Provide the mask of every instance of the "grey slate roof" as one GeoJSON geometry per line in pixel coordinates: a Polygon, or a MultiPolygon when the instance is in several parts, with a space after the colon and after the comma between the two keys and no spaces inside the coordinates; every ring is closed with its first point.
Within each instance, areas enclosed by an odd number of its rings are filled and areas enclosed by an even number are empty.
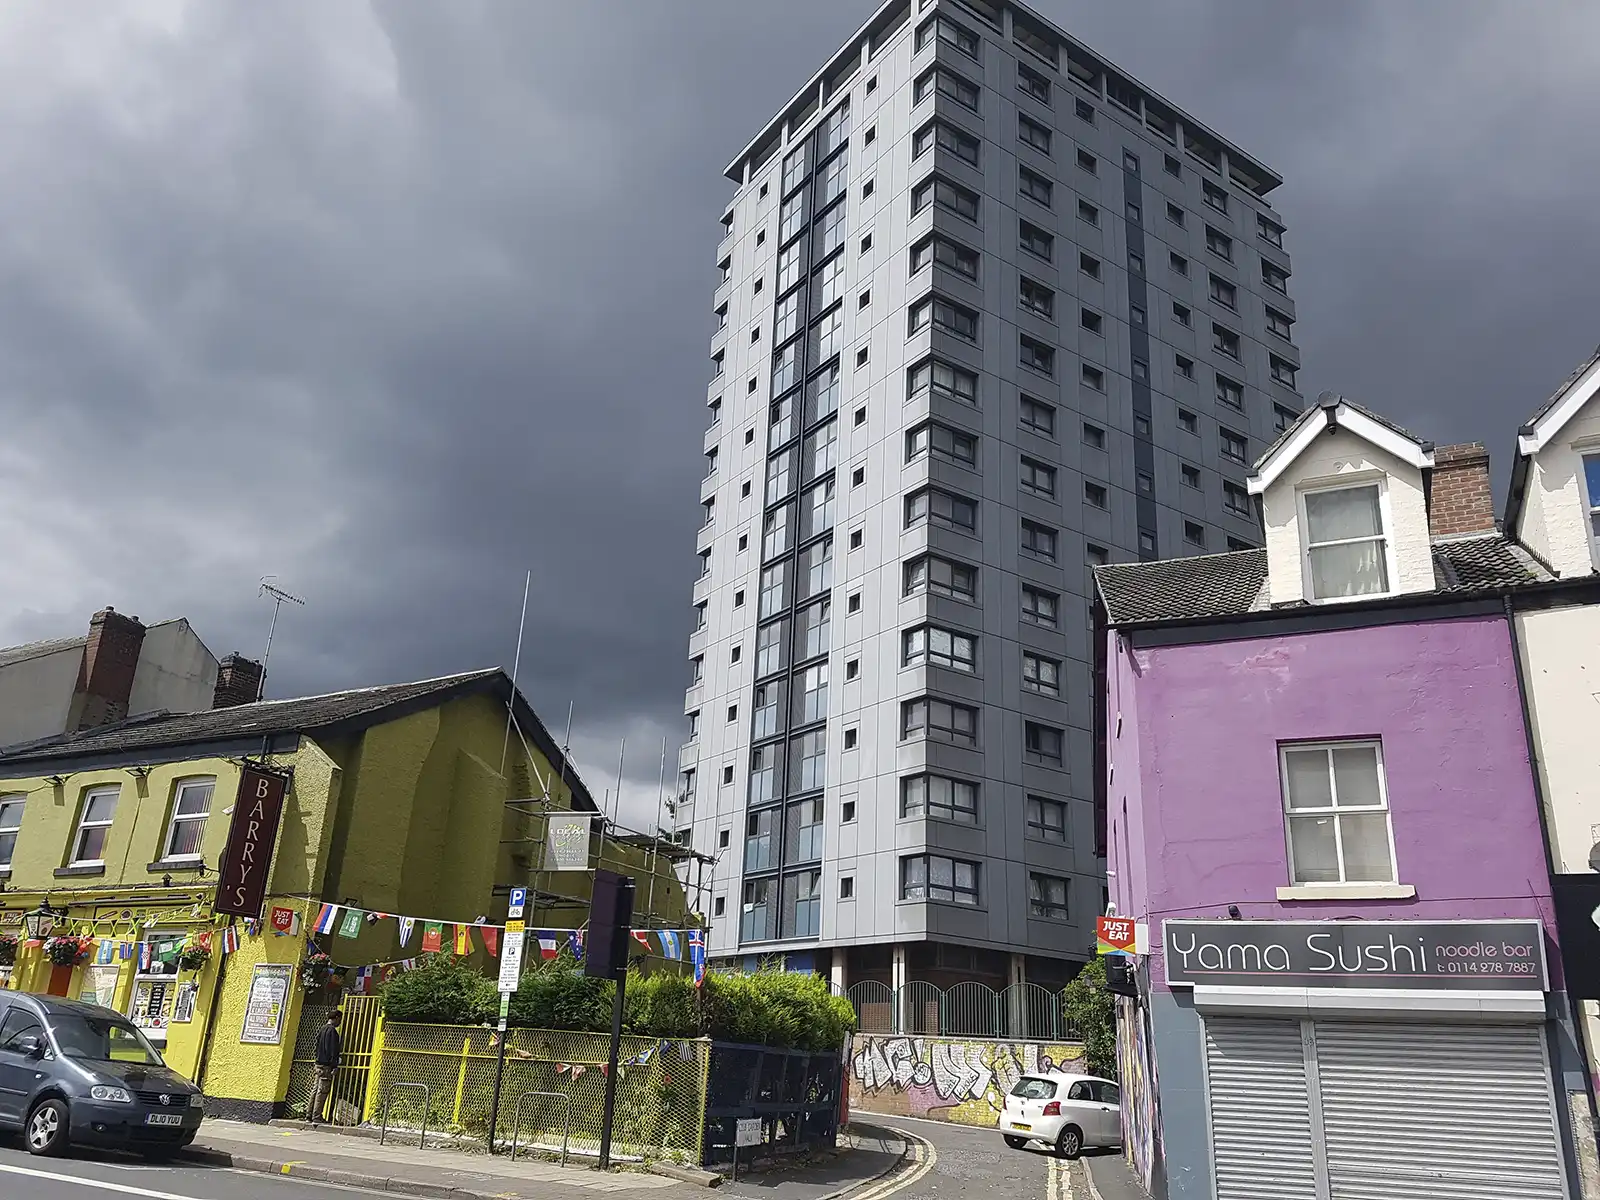
{"type": "MultiPolygon", "coordinates": [[[[1255,612],[1303,606],[1303,602],[1273,606],[1267,600],[1267,555],[1263,548],[1232,553],[1136,563],[1112,564],[1095,568],[1095,578],[1112,625],[1233,617],[1255,612]]],[[[1498,532],[1479,536],[1437,540],[1432,544],[1436,591],[1416,596],[1471,593],[1533,584],[1552,577],[1525,550],[1498,532]]]]}
{"type": "MultiPolygon", "coordinates": [[[[14,765],[93,755],[118,755],[137,762],[140,755],[160,749],[280,734],[355,731],[464,696],[481,693],[497,696],[503,703],[512,690],[510,680],[501,669],[493,668],[433,679],[235,706],[188,714],[156,713],[18,746],[0,754],[0,771],[14,765]]],[[[519,691],[515,696],[519,727],[559,771],[563,754],[519,691]]],[[[598,811],[574,767],[566,765],[565,778],[571,786],[576,808],[598,811]]]]}
{"type": "Polygon", "coordinates": [[[1555,390],[1530,416],[1522,429],[1525,432],[1551,410],[1560,400],[1570,387],[1600,359],[1600,346],[1569,374],[1555,390]]]}

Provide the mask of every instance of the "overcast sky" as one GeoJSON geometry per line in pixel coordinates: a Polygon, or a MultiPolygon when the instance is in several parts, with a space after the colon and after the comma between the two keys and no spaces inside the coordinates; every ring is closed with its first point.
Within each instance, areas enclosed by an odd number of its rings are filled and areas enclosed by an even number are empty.
{"type": "MultiPolygon", "coordinates": [[[[399,3],[142,0],[91,6],[41,1],[0,6],[0,556],[6,582],[0,644],[75,633],[106,603],[149,620],[186,614],[214,651],[260,654],[271,611],[256,589],[265,574],[309,601],[280,624],[269,696],[338,689],[512,663],[524,571],[535,571],[521,683],[557,735],[575,704],[574,755],[597,797],[614,782],[618,738],[628,737],[628,812],[649,820],[663,733],[674,758],[681,724],[717,224],[731,191],[721,168],[875,7],[867,0],[409,0],[399,3]]],[[[1596,70],[1600,7],[1590,0],[1037,0],[1036,6],[1104,54],[1280,171],[1307,397],[1333,387],[1439,441],[1487,440],[1501,492],[1516,425],[1600,339],[1596,70]]]]}

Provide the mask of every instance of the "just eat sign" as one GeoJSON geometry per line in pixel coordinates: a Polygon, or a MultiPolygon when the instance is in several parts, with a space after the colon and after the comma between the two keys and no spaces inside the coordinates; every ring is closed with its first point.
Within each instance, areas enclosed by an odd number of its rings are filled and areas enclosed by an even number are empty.
{"type": "Polygon", "coordinates": [[[246,766],[242,772],[228,842],[219,867],[219,883],[214,909],[218,913],[260,918],[266,891],[268,874],[289,777],[254,766],[246,766]]]}

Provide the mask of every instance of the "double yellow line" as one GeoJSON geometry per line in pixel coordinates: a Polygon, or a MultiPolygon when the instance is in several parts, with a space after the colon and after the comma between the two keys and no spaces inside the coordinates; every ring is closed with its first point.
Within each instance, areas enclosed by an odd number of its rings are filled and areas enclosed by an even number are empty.
{"type": "Polygon", "coordinates": [[[896,1127],[894,1131],[905,1138],[910,1147],[909,1155],[910,1165],[905,1167],[857,1192],[848,1195],[845,1200],[881,1200],[919,1181],[932,1171],[937,1162],[937,1154],[931,1142],[904,1129],[896,1127]]]}
{"type": "Polygon", "coordinates": [[[1047,1200],[1073,1200],[1074,1193],[1071,1183],[1069,1162],[1052,1154],[1047,1160],[1047,1200]]]}

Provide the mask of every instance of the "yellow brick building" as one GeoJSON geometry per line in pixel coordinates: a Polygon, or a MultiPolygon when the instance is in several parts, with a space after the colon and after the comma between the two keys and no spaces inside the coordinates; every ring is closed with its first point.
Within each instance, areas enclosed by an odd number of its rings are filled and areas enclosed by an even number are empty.
{"type": "MultiPolygon", "coordinates": [[[[440,679],[121,722],[14,748],[0,756],[0,931],[20,941],[14,964],[0,969],[6,987],[93,999],[136,1018],[177,1069],[203,1084],[213,1113],[260,1120],[276,1114],[284,1100],[302,995],[298,972],[313,919],[323,903],[452,922],[503,920],[511,886],[531,887],[530,925],[577,926],[584,920],[589,875],[542,872],[545,812],[598,812],[597,805],[549,732],[501,670],[488,670],[440,679]],[[228,839],[241,769],[249,762],[290,774],[263,913],[286,908],[302,917],[301,933],[277,937],[265,923],[232,953],[220,952],[230,918],[213,915],[219,861],[228,839]],[[55,965],[26,931],[27,914],[54,914],[55,931],[97,939],[82,965],[55,965]],[[142,967],[137,945],[204,935],[214,946],[208,961],[192,971],[160,962],[142,967]],[[257,1037],[274,994],[282,995],[281,1038],[247,1041],[247,1023],[257,1037]]],[[[636,926],[680,928],[689,922],[685,894],[671,866],[676,848],[621,834],[597,819],[590,863],[633,874],[639,880],[636,926]]],[[[377,921],[351,937],[321,939],[336,961],[356,966],[419,954],[417,937],[401,949],[396,921],[377,921]]]]}

